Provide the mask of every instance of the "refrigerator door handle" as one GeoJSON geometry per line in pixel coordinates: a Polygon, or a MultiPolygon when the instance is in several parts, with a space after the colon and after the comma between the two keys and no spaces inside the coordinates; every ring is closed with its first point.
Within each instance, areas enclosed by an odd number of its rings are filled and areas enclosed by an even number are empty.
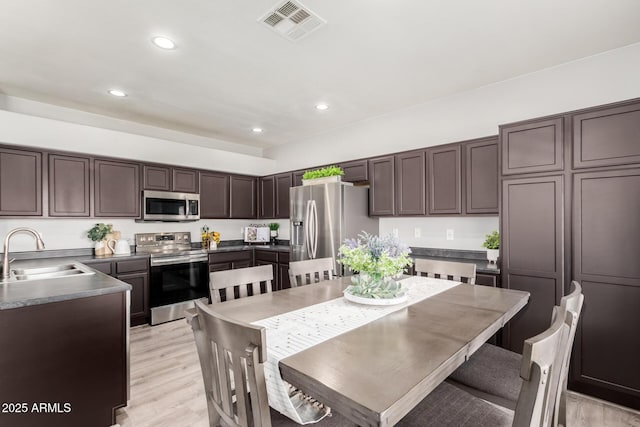
{"type": "Polygon", "coordinates": [[[318,235],[318,219],[317,206],[314,199],[312,202],[313,228],[314,226],[313,235],[313,246],[312,259],[315,259],[317,255],[318,235]]]}
{"type": "Polygon", "coordinates": [[[310,230],[311,226],[310,221],[311,223],[311,200],[308,200],[306,206],[305,212],[304,233],[307,255],[311,260],[312,258],[311,234],[310,230]]]}

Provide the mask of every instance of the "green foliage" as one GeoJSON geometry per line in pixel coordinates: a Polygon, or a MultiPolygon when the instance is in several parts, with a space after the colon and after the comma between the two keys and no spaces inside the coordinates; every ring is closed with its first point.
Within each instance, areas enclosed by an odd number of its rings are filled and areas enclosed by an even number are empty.
{"type": "Polygon", "coordinates": [[[340,176],[345,175],[341,167],[334,165],[326,167],[315,170],[310,170],[305,172],[302,179],[306,180],[319,178],[333,176],[340,176]]]}
{"type": "Polygon", "coordinates": [[[112,224],[97,223],[93,228],[88,231],[87,236],[90,239],[95,242],[102,241],[106,236],[108,234],[112,232],[112,224]]]}
{"type": "Polygon", "coordinates": [[[277,231],[279,229],[280,225],[277,223],[269,223],[268,226],[271,231],[277,231]]]}
{"type": "Polygon", "coordinates": [[[500,238],[499,234],[497,230],[494,230],[493,232],[487,235],[485,240],[481,247],[483,247],[487,249],[499,249],[500,247],[500,238]]]}

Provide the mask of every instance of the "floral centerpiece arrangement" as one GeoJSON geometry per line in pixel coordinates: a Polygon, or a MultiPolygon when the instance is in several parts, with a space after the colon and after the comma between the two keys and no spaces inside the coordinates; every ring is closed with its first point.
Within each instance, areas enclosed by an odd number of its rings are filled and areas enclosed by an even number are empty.
{"type": "Polygon", "coordinates": [[[405,267],[409,266],[413,263],[409,256],[410,248],[391,235],[382,237],[363,232],[357,239],[347,239],[339,249],[339,262],[359,274],[352,277],[352,285],[345,290],[345,295],[349,294],[360,298],[379,299],[397,299],[405,295],[401,287],[394,279],[401,275],[405,267]]]}

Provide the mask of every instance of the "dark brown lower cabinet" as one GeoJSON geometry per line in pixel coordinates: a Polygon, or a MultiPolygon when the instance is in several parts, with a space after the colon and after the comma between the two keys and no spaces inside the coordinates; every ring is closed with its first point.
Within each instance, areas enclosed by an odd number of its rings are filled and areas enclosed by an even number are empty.
{"type": "Polygon", "coordinates": [[[574,174],[573,239],[573,277],[582,284],[585,302],[576,338],[571,366],[571,389],[640,410],[640,299],[640,169],[580,173],[574,174]]]}
{"type": "Polygon", "coordinates": [[[500,275],[490,274],[477,273],[476,276],[476,284],[479,285],[495,287],[499,287],[500,275]]]}
{"type": "Polygon", "coordinates": [[[503,347],[521,354],[524,340],[541,332],[549,327],[553,306],[559,301],[563,287],[564,275],[563,176],[505,179],[502,185],[502,243],[501,250],[503,257],[502,272],[502,288],[528,291],[531,295],[528,304],[505,326],[503,347]]]}
{"type": "Polygon", "coordinates": [[[4,349],[0,354],[0,403],[11,404],[27,403],[29,409],[21,413],[10,411],[0,413],[0,425],[5,426],[35,427],[40,426],[108,426],[115,423],[115,409],[127,405],[127,357],[125,312],[126,308],[126,291],[108,294],[0,311],[0,348],[4,349]],[[40,402],[50,405],[50,413],[33,410],[33,405],[40,409],[40,402]]]}

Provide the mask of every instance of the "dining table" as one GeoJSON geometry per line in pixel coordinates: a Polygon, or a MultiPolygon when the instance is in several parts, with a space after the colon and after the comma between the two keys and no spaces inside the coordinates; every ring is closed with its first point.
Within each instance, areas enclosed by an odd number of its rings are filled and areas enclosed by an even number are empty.
{"type": "MultiPolygon", "coordinates": [[[[391,426],[397,423],[522,309],[528,302],[529,292],[461,283],[452,283],[445,290],[340,334],[280,360],[278,366],[282,379],[357,424],[365,426],[391,426]]],[[[350,277],[343,277],[312,284],[253,296],[212,305],[217,312],[235,320],[254,324],[269,318],[342,298],[343,292],[351,283],[350,277]]]]}

